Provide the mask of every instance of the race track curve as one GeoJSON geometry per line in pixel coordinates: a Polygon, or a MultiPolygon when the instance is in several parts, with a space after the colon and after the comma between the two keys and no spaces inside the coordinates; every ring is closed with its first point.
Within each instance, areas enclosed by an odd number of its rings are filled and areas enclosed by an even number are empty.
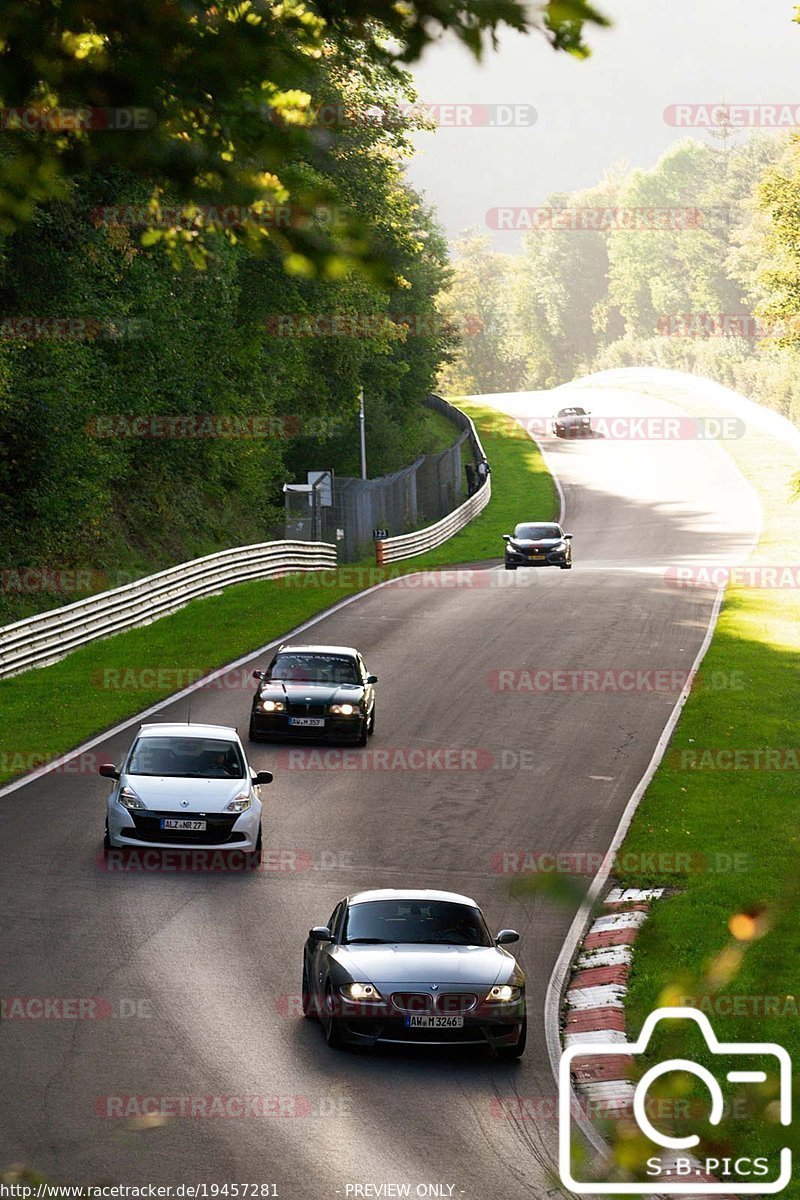
{"type": "MultiPolygon", "coordinates": [[[[106,783],[90,772],[54,772],[0,796],[0,872],[7,901],[0,936],[0,994],[5,997],[102,998],[100,1019],[4,1020],[0,1026],[0,1166],[24,1161],[56,1182],[187,1183],[274,1183],[285,1200],[324,1200],[356,1195],[355,1184],[441,1185],[441,1194],[477,1200],[556,1194],[554,1084],[545,1042],[543,1008],[546,985],[576,908],[538,895],[512,898],[510,873],[520,853],[571,854],[589,875],[607,846],[676,701],[677,691],[497,690],[498,671],[688,671],[707,630],[715,591],[668,587],[663,574],[670,564],[738,561],[746,556],[758,526],[757,503],[722,447],[710,442],[598,439],[561,443],[547,438],[547,456],[564,489],[567,529],[574,534],[575,570],[505,573],[495,565],[444,581],[383,586],[320,620],[304,640],[357,645],[380,680],[377,731],[365,759],[344,770],[335,755],[298,762],[278,747],[253,747],[254,767],[275,766],[276,782],[265,790],[267,868],[253,873],[108,872],[99,857],[106,783]],[[492,927],[516,926],[529,985],[529,1044],[520,1065],[500,1065],[487,1054],[388,1051],[349,1054],[327,1050],[319,1027],[296,1016],[302,942],[310,925],[324,922],[342,895],[371,885],[430,886],[466,892],[481,903],[492,927]],[[108,1116],[119,1097],[267,1097],[269,1116],[180,1117],[155,1122],[108,1116]],[[517,1095],[538,1120],[512,1120],[507,1102],[517,1095]],[[453,750],[457,769],[443,769],[442,748],[453,750]]],[[[238,669],[227,687],[207,686],[193,696],[192,720],[236,724],[244,737],[251,689],[238,669]]],[[[551,413],[555,400],[536,393],[489,400],[522,418],[551,413]]],[[[130,728],[100,740],[85,761],[119,760],[131,737],[130,728]]],[[[635,414],[675,414],[663,401],[628,394],[618,401],[635,414]]],[[[186,718],[184,700],[163,706],[158,718],[186,718]]],[[[519,519],[535,519],[520,491],[519,519]]],[[[57,700],[59,666],[48,667],[57,700]]]]}

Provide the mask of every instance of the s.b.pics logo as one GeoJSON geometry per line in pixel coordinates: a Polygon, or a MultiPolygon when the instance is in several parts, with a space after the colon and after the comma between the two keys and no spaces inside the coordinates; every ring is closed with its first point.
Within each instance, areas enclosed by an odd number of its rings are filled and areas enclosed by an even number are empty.
{"type": "MultiPolygon", "coordinates": [[[[739,1195],[774,1194],[784,1190],[792,1176],[792,1153],[783,1136],[773,1136],[791,1124],[791,1059],[785,1048],[773,1043],[718,1042],[707,1016],[692,1007],[661,1008],[649,1015],[636,1042],[620,1040],[593,1042],[588,1032],[567,1048],[561,1059],[559,1075],[559,1165],[562,1184],[577,1194],[628,1194],[739,1195]],[[580,1081],[587,1095],[601,1094],[623,1106],[631,1122],[626,1143],[636,1151],[626,1156],[624,1172],[598,1179],[579,1159],[580,1140],[573,1139],[575,1114],[582,1111],[575,1103],[572,1087],[573,1076],[580,1081]],[[688,1058],[663,1057],[634,1080],[635,1057],[647,1053],[658,1023],[677,1020],[695,1023],[706,1042],[712,1069],[688,1058]],[[768,1149],[755,1155],[731,1149],[730,1123],[737,1115],[752,1128],[762,1121],[769,1123],[768,1149]],[[678,1106],[665,1107],[664,1084],[673,1076],[673,1095],[682,1096],[679,1122],[674,1120],[678,1106]],[[707,1127],[703,1140],[691,1127],[707,1127]],[[715,1137],[724,1119],[726,1137],[715,1137]],[[690,1085],[700,1080],[702,1097],[690,1085]],[[715,1146],[707,1153],[704,1144],[715,1146]]],[[[688,1037],[693,1026],[682,1026],[688,1037]]]]}

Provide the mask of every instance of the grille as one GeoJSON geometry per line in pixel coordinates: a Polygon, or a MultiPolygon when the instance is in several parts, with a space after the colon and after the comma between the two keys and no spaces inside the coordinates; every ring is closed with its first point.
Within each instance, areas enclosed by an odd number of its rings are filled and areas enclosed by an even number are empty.
{"type": "Polygon", "coordinates": [[[477,1005],[477,995],[470,993],[446,993],[436,997],[436,1010],[438,1015],[457,1015],[471,1011],[477,1005]]]}
{"type": "Polygon", "coordinates": [[[325,705],[318,703],[310,703],[294,702],[292,701],[288,703],[287,710],[288,714],[294,716],[302,716],[321,717],[325,715],[325,705]]]}
{"type": "Polygon", "coordinates": [[[205,845],[233,843],[245,840],[245,835],[241,833],[232,834],[233,827],[239,814],[210,814],[203,818],[206,822],[206,831],[188,831],[161,829],[160,822],[162,818],[181,819],[195,819],[196,814],[150,811],[146,812],[130,811],[136,831],[135,836],[138,840],[162,843],[199,844],[205,845]]]}
{"type": "Polygon", "coordinates": [[[397,992],[392,994],[391,999],[393,1006],[400,1011],[415,1014],[427,1013],[432,1011],[432,997],[425,993],[415,993],[397,992]]]}

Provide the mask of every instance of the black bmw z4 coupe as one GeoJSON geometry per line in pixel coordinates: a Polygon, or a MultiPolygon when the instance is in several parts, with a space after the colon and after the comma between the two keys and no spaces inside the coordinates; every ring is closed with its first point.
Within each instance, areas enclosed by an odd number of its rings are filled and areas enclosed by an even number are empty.
{"type": "Polygon", "coordinates": [[[375,675],[369,673],[359,652],[351,646],[281,645],[266,670],[252,672],[258,682],[252,703],[249,726],[249,738],[253,741],[286,740],[308,740],[365,745],[375,726],[375,675]]]}

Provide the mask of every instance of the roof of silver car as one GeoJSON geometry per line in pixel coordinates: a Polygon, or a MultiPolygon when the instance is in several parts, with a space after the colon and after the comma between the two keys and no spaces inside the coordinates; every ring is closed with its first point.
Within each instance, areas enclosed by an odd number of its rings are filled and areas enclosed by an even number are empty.
{"type": "Polygon", "coordinates": [[[236,728],[214,724],[168,722],[163,723],[151,723],[143,724],[138,733],[149,735],[191,737],[208,737],[219,736],[233,738],[237,736],[236,728]]]}
{"type": "Polygon", "coordinates": [[[400,889],[387,888],[368,890],[353,894],[348,899],[350,904],[372,901],[389,900],[433,900],[446,901],[463,904],[477,908],[477,903],[472,899],[463,895],[446,891],[427,889],[400,889]]]}

